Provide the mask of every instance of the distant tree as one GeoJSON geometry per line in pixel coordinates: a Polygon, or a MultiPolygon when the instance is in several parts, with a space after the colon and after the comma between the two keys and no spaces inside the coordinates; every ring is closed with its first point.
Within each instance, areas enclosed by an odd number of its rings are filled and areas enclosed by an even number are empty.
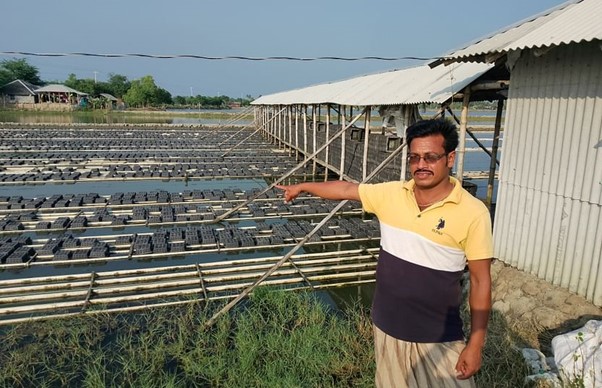
{"type": "Polygon", "coordinates": [[[116,97],[121,98],[125,95],[131,86],[131,82],[128,80],[126,76],[112,73],[109,73],[109,78],[107,84],[109,91],[109,93],[116,97]]]}
{"type": "Polygon", "coordinates": [[[196,106],[200,106],[204,108],[221,109],[228,107],[230,102],[239,102],[243,106],[247,106],[255,99],[250,95],[248,95],[244,98],[233,98],[226,96],[206,96],[198,95],[193,97],[191,96],[175,96],[173,99],[175,103],[181,105],[196,106]]]}
{"type": "Polygon", "coordinates": [[[173,99],[174,104],[177,105],[187,105],[187,101],[186,97],[180,96],[175,96],[173,99]]]}
{"type": "Polygon", "coordinates": [[[160,105],[166,104],[168,105],[173,103],[172,97],[170,93],[166,90],[162,88],[158,87],[155,93],[155,97],[156,99],[155,104],[160,105]]]}
{"type": "Polygon", "coordinates": [[[18,79],[37,85],[42,85],[43,81],[39,77],[39,72],[38,68],[30,64],[24,59],[13,59],[9,60],[4,60],[0,62],[0,86],[18,79]]]}
{"type": "Polygon", "coordinates": [[[101,93],[108,93],[108,88],[106,83],[102,82],[98,82],[93,79],[89,78],[85,79],[78,79],[75,74],[71,73],[65,81],[64,84],[69,87],[88,94],[91,96],[97,96],[101,93]]]}
{"type": "Polygon", "coordinates": [[[131,81],[131,86],[123,97],[124,101],[130,106],[137,107],[159,106],[165,104],[171,104],[172,102],[171,94],[167,91],[157,86],[152,76],[148,75],[138,80],[131,81]]]}

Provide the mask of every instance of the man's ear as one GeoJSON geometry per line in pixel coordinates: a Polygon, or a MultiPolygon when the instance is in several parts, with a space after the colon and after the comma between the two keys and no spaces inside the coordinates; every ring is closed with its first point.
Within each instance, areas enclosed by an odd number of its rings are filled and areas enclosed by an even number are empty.
{"type": "Polygon", "coordinates": [[[449,169],[453,168],[455,161],[456,152],[455,150],[448,153],[447,160],[447,165],[449,169]]]}

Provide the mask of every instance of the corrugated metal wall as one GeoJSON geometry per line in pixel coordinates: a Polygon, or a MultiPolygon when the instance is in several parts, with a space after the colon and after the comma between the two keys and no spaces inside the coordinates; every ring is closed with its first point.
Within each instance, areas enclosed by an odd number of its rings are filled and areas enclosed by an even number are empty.
{"type": "Polygon", "coordinates": [[[599,42],[560,47],[544,52],[539,50],[523,52],[512,71],[504,135],[504,151],[501,162],[494,232],[495,256],[512,266],[582,295],[598,306],[602,306],[602,53],[599,42]]]}

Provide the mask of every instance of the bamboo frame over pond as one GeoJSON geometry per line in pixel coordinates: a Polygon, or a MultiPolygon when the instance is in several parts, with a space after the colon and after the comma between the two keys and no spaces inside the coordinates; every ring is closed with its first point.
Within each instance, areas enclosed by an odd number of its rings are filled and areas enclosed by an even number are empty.
{"type": "MultiPolygon", "coordinates": [[[[0,325],[69,316],[129,311],[159,306],[234,298],[256,278],[281,258],[277,256],[153,268],[41,277],[0,281],[0,325]]],[[[317,289],[372,283],[374,279],[376,263],[374,256],[379,248],[371,248],[321,253],[302,254],[292,256],[294,264],[289,262],[271,274],[264,284],[278,285],[288,289],[301,289],[311,287],[317,289]]]]}

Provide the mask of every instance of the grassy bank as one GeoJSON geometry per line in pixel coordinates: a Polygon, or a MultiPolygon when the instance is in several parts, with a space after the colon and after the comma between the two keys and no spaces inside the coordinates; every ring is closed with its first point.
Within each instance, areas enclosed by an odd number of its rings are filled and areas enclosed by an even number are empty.
{"type": "MultiPolygon", "coordinates": [[[[237,111],[205,111],[201,112],[197,111],[149,110],[127,110],[123,111],[85,110],[69,112],[47,111],[12,110],[0,110],[0,122],[26,124],[41,124],[45,123],[62,124],[171,124],[174,119],[219,120],[226,122],[235,117],[239,120],[253,121],[254,117],[253,113],[242,115],[237,111]]],[[[483,127],[493,127],[495,120],[494,116],[483,116],[474,111],[469,117],[469,125],[474,126],[477,130],[483,127]]],[[[376,129],[380,126],[379,116],[373,116],[371,127],[376,129]]],[[[426,118],[432,117],[437,111],[426,111],[421,113],[426,118]]],[[[337,123],[337,116],[332,116],[330,122],[337,123]]],[[[326,116],[322,115],[318,120],[326,121],[326,116]]]]}
{"type": "MultiPolygon", "coordinates": [[[[212,329],[204,330],[203,325],[222,304],[205,305],[193,304],[178,308],[160,309],[133,315],[102,315],[92,318],[58,320],[1,328],[0,353],[0,386],[13,387],[305,387],[373,387],[374,364],[371,323],[367,311],[355,304],[344,311],[331,311],[309,293],[292,293],[263,288],[230,315],[223,317],[212,329]]],[[[521,387],[527,370],[515,346],[517,337],[500,316],[494,313],[484,356],[484,366],[477,376],[478,387],[521,387]]]]}
{"type": "Polygon", "coordinates": [[[370,340],[370,324],[365,314],[356,309],[344,315],[332,314],[309,294],[286,293],[260,289],[244,306],[221,320],[209,330],[203,330],[203,324],[220,305],[202,306],[194,303],[186,307],[156,310],[143,314],[60,320],[18,326],[5,331],[0,342],[0,385],[15,387],[47,387],[51,386],[96,387],[253,387],[371,386],[372,378],[372,350],[370,340]]]}

